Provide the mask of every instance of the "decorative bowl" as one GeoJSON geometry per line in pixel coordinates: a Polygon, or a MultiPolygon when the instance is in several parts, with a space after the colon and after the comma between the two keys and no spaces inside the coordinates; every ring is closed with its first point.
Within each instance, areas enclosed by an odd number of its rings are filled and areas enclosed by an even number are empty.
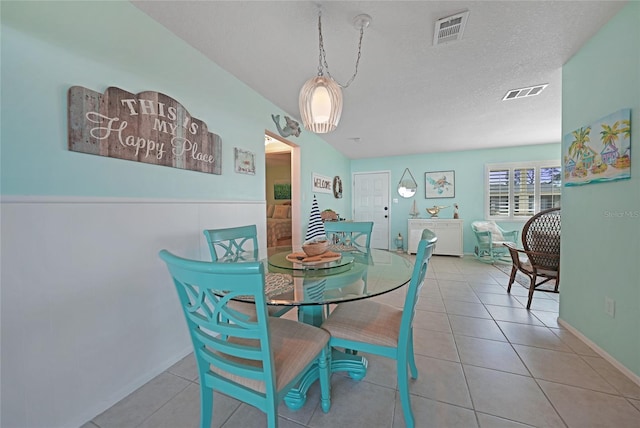
{"type": "Polygon", "coordinates": [[[306,255],[310,257],[319,255],[324,253],[327,251],[329,244],[329,240],[325,240],[321,241],[306,243],[302,244],[302,249],[306,255]]]}

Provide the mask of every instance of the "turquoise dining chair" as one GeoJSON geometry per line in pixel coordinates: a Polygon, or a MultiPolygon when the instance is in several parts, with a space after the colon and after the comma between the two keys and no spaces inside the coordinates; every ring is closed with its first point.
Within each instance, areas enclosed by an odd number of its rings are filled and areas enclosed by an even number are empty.
{"type": "Polygon", "coordinates": [[[158,254],[166,264],[174,282],[184,313],[194,349],[199,374],[201,401],[200,428],[209,428],[212,424],[214,390],[247,403],[266,413],[268,428],[277,427],[277,407],[289,390],[296,385],[312,366],[318,365],[322,408],[325,413],[330,409],[329,334],[320,328],[290,320],[267,316],[264,288],[264,266],[261,262],[229,263],[204,262],[182,258],[163,250],[158,254]],[[256,317],[249,317],[228,305],[237,296],[249,296],[255,300],[256,317]]]}
{"type": "MultiPolygon", "coordinates": [[[[414,354],[413,335],[413,322],[416,304],[425,280],[427,269],[437,238],[432,231],[424,229],[418,246],[415,264],[405,298],[404,308],[400,309],[377,301],[365,300],[338,304],[321,327],[331,334],[330,345],[343,348],[348,352],[357,351],[378,355],[396,360],[398,385],[406,426],[412,428],[416,426],[411,408],[407,368],[415,380],[418,375],[414,354]]],[[[361,380],[365,372],[349,372],[352,379],[361,380]]]]}
{"type": "Polygon", "coordinates": [[[325,222],[324,225],[327,236],[331,244],[340,248],[346,248],[353,247],[363,249],[369,249],[370,247],[371,236],[374,222],[325,222]]]}
{"type": "Polygon", "coordinates": [[[213,261],[258,261],[258,250],[257,229],[255,225],[243,226],[219,229],[208,229],[203,231],[208,243],[211,255],[213,261]]]}
{"type": "MultiPolygon", "coordinates": [[[[259,252],[257,236],[257,229],[255,225],[249,225],[236,227],[217,229],[207,229],[203,231],[209,247],[211,257],[213,262],[233,262],[256,261],[259,259],[259,252]]],[[[268,306],[268,312],[270,316],[281,316],[290,311],[293,307],[279,306],[268,306]]],[[[241,302],[233,302],[234,308],[251,316],[253,309],[252,304],[241,302]]]]}

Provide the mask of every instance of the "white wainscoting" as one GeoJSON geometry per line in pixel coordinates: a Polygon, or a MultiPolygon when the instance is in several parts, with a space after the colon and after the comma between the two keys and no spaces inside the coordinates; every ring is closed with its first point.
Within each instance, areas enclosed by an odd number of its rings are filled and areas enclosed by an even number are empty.
{"type": "Polygon", "coordinates": [[[164,248],[184,257],[210,260],[202,229],[257,224],[262,254],[266,254],[265,202],[144,200],[102,198],[3,197],[1,207],[1,317],[2,426],[10,427],[77,427],[108,408],[191,352],[191,344],[175,290],[167,270],[156,254],[164,248]]]}

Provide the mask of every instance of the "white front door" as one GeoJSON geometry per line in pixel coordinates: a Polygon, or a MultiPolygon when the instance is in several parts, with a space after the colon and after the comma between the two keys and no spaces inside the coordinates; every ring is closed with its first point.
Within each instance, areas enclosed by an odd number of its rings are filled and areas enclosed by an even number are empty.
{"type": "Polygon", "coordinates": [[[353,175],[354,192],[353,193],[353,221],[373,221],[374,225],[371,240],[371,247],[379,249],[389,249],[390,236],[389,235],[389,215],[390,211],[389,202],[389,188],[390,172],[375,172],[373,173],[357,173],[353,175]]]}

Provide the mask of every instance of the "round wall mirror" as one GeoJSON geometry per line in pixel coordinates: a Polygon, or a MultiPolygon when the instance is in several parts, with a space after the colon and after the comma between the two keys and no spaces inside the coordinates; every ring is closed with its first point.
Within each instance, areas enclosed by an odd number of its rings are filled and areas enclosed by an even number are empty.
{"type": "Polygon", "coordinates": [[[399,195],[404,198],[408,198],[412,197],[416,194],[417,188],[417,183],[408,168],[406,168],[402,176],[398,185],[397,190],[399,195]]]}

